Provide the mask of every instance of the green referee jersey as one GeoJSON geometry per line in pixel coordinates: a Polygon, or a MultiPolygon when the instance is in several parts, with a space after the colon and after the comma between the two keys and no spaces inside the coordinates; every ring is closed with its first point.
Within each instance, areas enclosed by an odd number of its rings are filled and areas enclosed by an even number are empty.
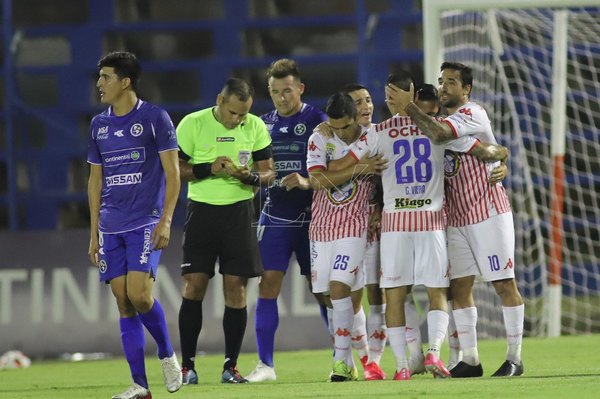
{"type": "MultiPolygon", "coordinates": [[[[238,125],[235,129],[227,129],[213,116],[212,107],[189,114],[183,118],[177,127],[177,138],[179,146],[184,153],[190,156],[189,164],[212,163],[219,156],[230,157],[236,166],[245,165],[252,169],[252,152],[264,149],[271,143],[271,138],[263,121],[258,117],[252,114],[248,114],[243,124],[238,125]]],[[[253,198],[254,193],[253,187],[242,183],[233,177],[225,176],[211,176],[202,180],[190,181],[188,185],[188,198],[194,201],[217,205],[226,205],[253,198]]]]}

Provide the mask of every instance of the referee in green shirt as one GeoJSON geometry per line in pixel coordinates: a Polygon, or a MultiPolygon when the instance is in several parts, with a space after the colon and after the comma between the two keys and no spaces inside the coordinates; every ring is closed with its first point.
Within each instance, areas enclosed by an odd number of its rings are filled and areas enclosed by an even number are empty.
{"type": "Polygon", "coordinates": [[[261,184],[268,184],[275,176],[270,136],[264,123],[260,118],[249,113],[253,100],[254,91],[251,85],[240,79],[230,78],[216,98],[216,106],[192,113],[183,118],[177,128],[181,179],[188,181],[188,201],[183,243],[183,261],[181,269],[184,282],[183,297],[179,313],[179,325],[182,355],[183,384],[198,384],[198,379],[194,363],[198,338],[202,325],[202,304],[210,279],[215,275],[215,263],[219,260],[219,273],[223,274],[225,307],[223,319],[225,342],[225,359],[222,377],[222,383],[247,383],[237,370],[237,359],[240,352],[247,321],[245,290],[248,278],[260,276],[263,272],[257,243],[256,228],[253,224],[253,195],[261,184]]]}

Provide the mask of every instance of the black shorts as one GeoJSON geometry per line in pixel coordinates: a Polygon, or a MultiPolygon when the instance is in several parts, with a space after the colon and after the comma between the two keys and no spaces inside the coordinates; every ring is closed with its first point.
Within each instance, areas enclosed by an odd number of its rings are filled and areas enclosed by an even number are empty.
{"type": "Polygon", "coordinates": [[[220,274],[248,277],[256,277],[264,274],[257,242],[256,225],[253,221],[254,213],[252,200],[241,201],[230,205],[214,205],[188,200],[186,219],[183,238],[183,262],[181,268],[182,275],[197,272],[206,273],[212,278],[215,273],[215,265],[218,258],[220,274]]]}

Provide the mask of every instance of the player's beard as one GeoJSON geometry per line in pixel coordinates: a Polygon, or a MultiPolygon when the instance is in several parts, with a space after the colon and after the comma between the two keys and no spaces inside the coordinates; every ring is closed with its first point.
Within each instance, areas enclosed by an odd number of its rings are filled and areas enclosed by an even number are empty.
{"type": "Polygon", "coordinates": [[[457,98],[448,96],[448,94],[446,94],[446,100],[441,100],[440,98],[440,103],[443,107],[452,109],[453,108],[457,108],[459,105],[459,99],[457,98]]]}

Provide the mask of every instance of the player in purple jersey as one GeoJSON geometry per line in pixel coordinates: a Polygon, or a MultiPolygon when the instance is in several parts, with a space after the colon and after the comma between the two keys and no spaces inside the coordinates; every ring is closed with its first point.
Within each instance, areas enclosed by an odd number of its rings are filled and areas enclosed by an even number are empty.
{"type": "MultiPolygon", "coordinates": [[[[290,259],[293,251],[300,266],[300,271],[310,283],[310,256],[308,234],[308,228],[311,218],[312,189],[307,181],[306,161],[307,143],[314,127],[326,119],[325,114],[316,107],[302,102],[301,98],[304,88],[296,62],[289,59],[281,59],[272,63],[267,72],[269,93],[276,109],[261,116],[271,134],[275,168],[277,175],[274,183],[267,188],[265,201],[259,220],[258,237],[261,256],[265,271],[259,284],[259,296],[256,307],[255,325],[259,362],[256,368],[246,378],[251,382],[276,380],[273,359],[275,334],[279,323],[277,300],[290,259]]],[[[327,316],[324,296],[319,294],[315,296],[321,307],[321,313],[326,323],[327,316]]]]}
{"type": "Polygon", "coordinates": [[[145,338],[144,327],[148,330],[156,342],[166,388],[170,392],[176,392],[182,385],[180,367],[169,338],[164,312],[161,304],[151,296],[161,251],[169,244],[171,220],[179,193],[180,185],[175,127],[165,110],[137,98],[136,87],[141,71],[137,58],[130,52],[112,52],[98,61],[99,77],[97,83],[102,103],[109,105],[108,109],[93,118],[90,128],[88,155],[90,170],[88,189],[90,213],[90,237],[89,256],[92,263],[99,268],[100,279],[110,285],[119,310],[121,339],[125,355],[130,367],[133,385],[123,393],[115,395],[112,399],[138,399],[151,398],[144,365],[145,338]]]}

